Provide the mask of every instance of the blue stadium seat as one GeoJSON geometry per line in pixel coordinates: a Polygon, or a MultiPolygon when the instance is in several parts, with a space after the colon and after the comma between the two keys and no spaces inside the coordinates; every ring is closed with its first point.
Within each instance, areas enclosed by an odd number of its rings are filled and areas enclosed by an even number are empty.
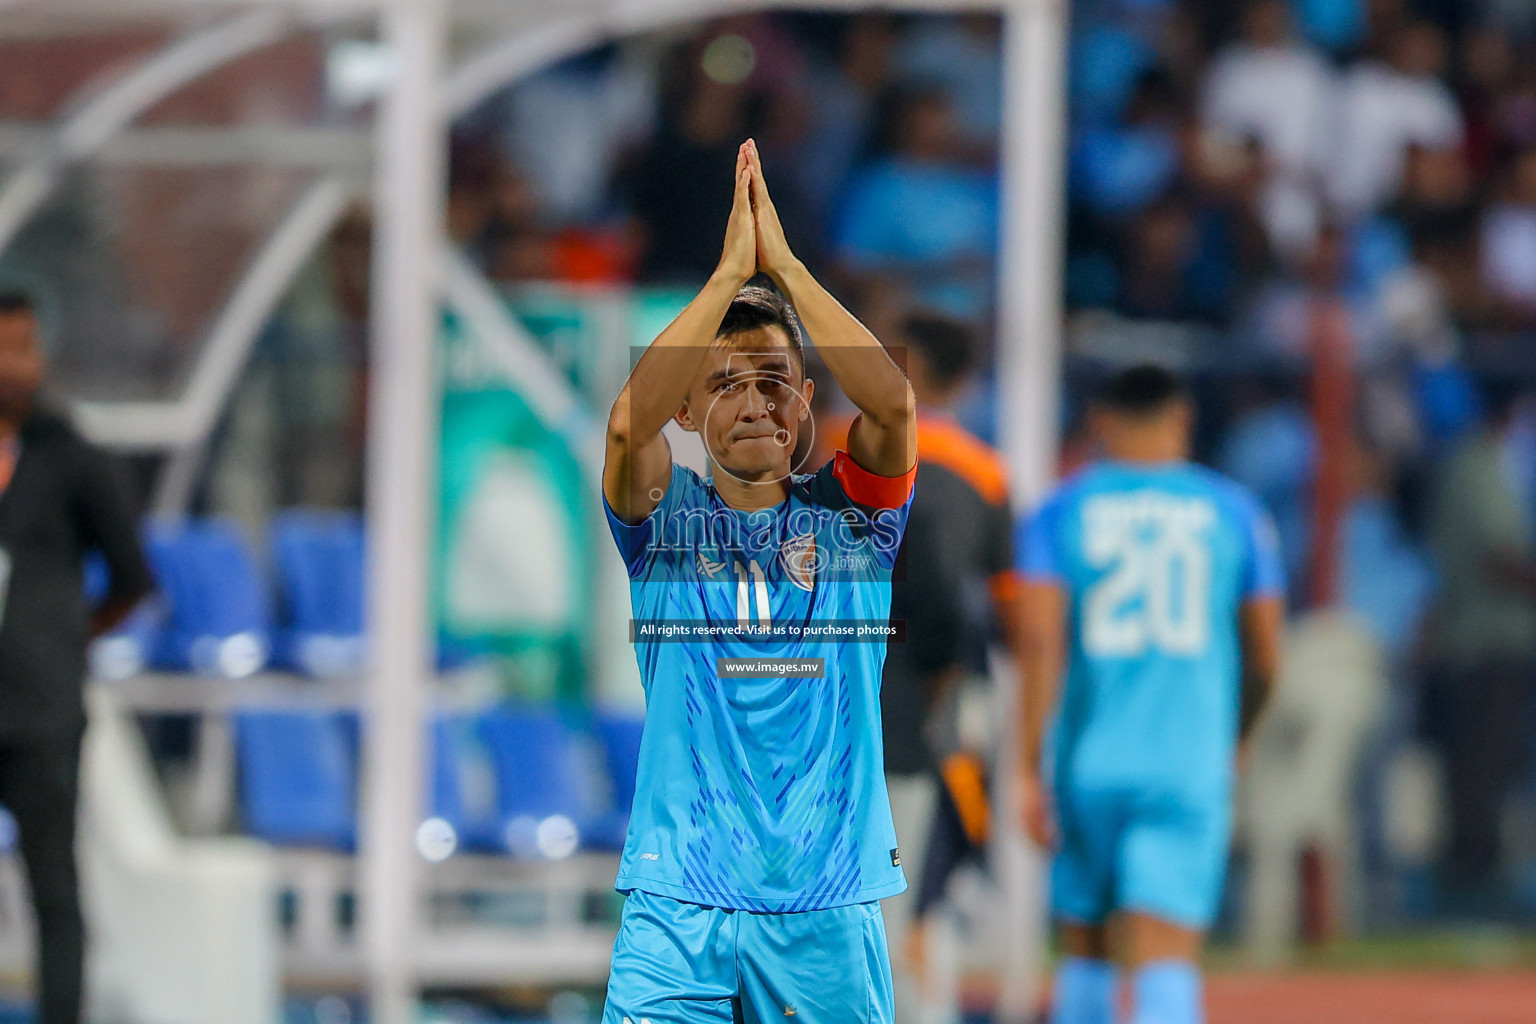
{"type": "MultiPolygon", "coordinates": [[[[470,713],[436,714],[430,722],[427,738],[426,816],[442,819],[452,826],[458,848],[500,851],[504,849],[503,829],[496,805],[494,774],[476,730],[477,718],[470,713]]],[[[345,709],[335,713],[355,779],[362,779],[362,718],[357,710],[345,709]]]]}
{"type": "Polygon", "coordinates": [[[222,520],[194,520],[181,524],[156,524],[149,529],[148,546],[150,559],[168,608],[168,622],[153,662],[160,667],[233,677],[248,675],[264,667],[271,653],[270,615],[267,594],[250,551],[235,525],[222,520]]]}
{"type": "Polygon", "coordinates": [[[331,711],[291,710],[247,710],[235,716],[243,821],[247,833],[279,845],[325,847],[352,851],[356,843],[356,789],[355,750],[342,715],[331,711]]]}
{"type": "MultiPolygon", "coordinates": [[[[622,847],[633,792],[634,760],[638,754],[638,720],[605,717],[598,725],[623,810],[595,807],[581,738],[551,713],[498,711],[479,715],[438,715],[431,723],[427,749],[427,796],[430,815],[451,824],[460,848],[511,853],[535,859],[564,857],[578,847],[614,850],[622,847]]],[[[238,713],[235,719],[244,828],[249,834],[279,845],[355,849],[360,718],[354,711],[254,710],[238,713]]]]}
{"type": "Polygon", "coordinates": [[[439,671],[449,672],[463,668],[474,663],[485,655],[485,644],[481,642],[472,642],[452,636],[447,630],[440,630],[437,637],[436,661],[439,671]]]}
{"type": "Polygon", "coordinates": [[[431,722],[429,746],[430,767],[428,789],[430,813],[449,822],[462,838],[467,830],[468,813],[465,790],[460,774],[457,752],[458,745],[454,721],[447,716],[438,716],[431,722]]]}
{"type": "Polygon", "coordinates": [[[315,676],[333,676],[359,671],[365,654],[364,631],[365,559],[365,533],[361,516],[348,511],[291,510],[274,517],[270,527],[271,552],[286,616],[277,638],[277,659],[280,664],[315,676]]]}
{"type": "Polygon", "coordinates": [[[496,769],[497,808],[502,824],[503,847],[518,856],[556,858],[569,854],[576,845],[609,850],[622,846],[625,817],[609,809],[594,809],[579,738],[552,713],[533,711],[497,711],[482,716],[478,729],[496,769]],[[574,824],[574,838],[564,830],[574,824]]]}
{"type": "Polygon", "coordinates": [[[8,854],[16,848],[18,837],[17,827],[13,817],[4,807],[0,807],[0,855],[8,854]]]}
{"type": "Polygon", "coordinates": [[[579,815],[582,801],[579,763],[570,731],[553,713],[534,711],[495,711],[483,715],[479,721],[479,733],[489,749],[497,771],[498,810],[506,818],[525,813],[541,816],[553,814],[579,815]]]}
{"type": "Polygon", "coordinates": [[[446,714],[435,717],[431,726],[431,775],[429,783],[430,813],[452,825],[462,847],[482,851],[503,851],[505,839],[497,798],[494,769],[478,731],[478,718],[470,714],[446,714]]]}

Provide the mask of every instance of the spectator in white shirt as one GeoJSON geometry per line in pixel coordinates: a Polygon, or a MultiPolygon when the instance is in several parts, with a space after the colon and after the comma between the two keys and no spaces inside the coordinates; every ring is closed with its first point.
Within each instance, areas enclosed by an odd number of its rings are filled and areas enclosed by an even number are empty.
{"type": "Polygon", "coordinates": [[[1440,76],[1446,60],[1446,45],[1440,30],[1428,22],[1413,22],[1398,30],[1388,47],[1390,63],[1371,60],[1360,63],[1346,75],[1339,93],[1337,132],[1329,192],[1339,214],[1347,219],[1363,216],[1394,198],[1401,184],[1407,150],[1414,145],[1436,150],[1461,145],[1464,123],[1454,95],[1440,76]]]}
{"type": "Polygon", "coordinates": [[[1256,0],[1245,13],[1243,38],[1219,53],[1204,84],[1202,119],[1205,130],[1234,139],[1257,139],[1271,170],[1260,204],[1271,241],[1279,251],[1294,254],[1309,250],[1319,224],[1317,186],[1327,161],[1330,135],[1330,103],[1334,90],[1334,74],[1317,52],[1292,36],[1289,10],[1283,0],[1256,0]]]}
{"type": "Polygon", "coordinates": [[[1292,36],[1288,7],[1280,0],[1257,0],[1246,12],[1243,38],[1218,53],[1205,82],[1203,104],[1204,125],[1234,137],[1257,137],[1272,165],[1287,172],[1311,173],[1322,168],[1325,159],[1327,107],[1333,79],[1327,63],[1312,49],[1292,36]]]}
{"type": "Polygon", "coordinates": [[[1512,308],[1518,318],[1527,320],[1536,315],[1536,145],[1522,150],[1513,163],[1499,201],[1489,211],[1482,225],[1481,258],[1483,280],[1496,297],[1512,308]]]}

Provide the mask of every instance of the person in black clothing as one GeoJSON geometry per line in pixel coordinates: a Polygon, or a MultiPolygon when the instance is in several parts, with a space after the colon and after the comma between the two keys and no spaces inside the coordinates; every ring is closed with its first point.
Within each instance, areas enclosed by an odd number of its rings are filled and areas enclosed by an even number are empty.
{"type": "Polygon", "coordinates": [[[65,419],[44,409],[36,399],[44,373],[36,318],[30,301],[22,295],[0,295],[0,800],[16,821],[38,927],[38,1024],[79,1024],[85,940],[74,851],[80,749],[85,725],[83,689],[89,640],[122,620],[152,586],[124,486],[108,456],[79,437],[65,419]],[[83,584],[83,558],[93,549],[104,554],[112,578],[107,596],[95,609],[88,606],[83,584]]]}
{"type": "Polygon", "coordinates": [[[990,818],[982,752],[966,749],[958,726],[960,697],[968,682],[988,678],[987,646],[996,635],[1012,648],[1018,588],[1012,557],[1013,526],[1006,469],[999,454],[960,426],[950,410],[965,388],[976,358],[976,337],[969,325],[932,312],[914,311],[903,318],[898,336],[906,351],[906,369],[917,400],[918,482],[899,559],[906,576],[892,578],[891,619],[905,621],[906,643],[890,645],[883,672],[881,703],[887,784],[904,864],[914,887],[883,903],[895,980],[898,1021],[950,1015],[954,980],[931,976],[922,916],[938,899],[959,855],[985,841],[990,818]],[[952,816],[959,819],[964,844],[957,845],[946,829],[952,816]]]}

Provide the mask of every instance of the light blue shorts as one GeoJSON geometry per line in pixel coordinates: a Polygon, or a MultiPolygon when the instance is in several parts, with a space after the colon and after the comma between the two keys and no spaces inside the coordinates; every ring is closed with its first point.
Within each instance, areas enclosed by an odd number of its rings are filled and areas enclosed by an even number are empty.
{"type": "Polygon", "coordinates": [[[1116,911],[1138,912],[1199,931],[1208,929],[1220,905],[1227,867],[1231,829],[1230,798],[1147,793],[1122,789],[1088,790],[1058,787],[1056,802],[1061,844],[1052,866],[1052,908],[1057,919],[1080,924],[1099,924],[1116,911]]]}
{"type": "Polygon", "coordinates": [[[891,973],[883,920],[878,901],[801,913],[770,914],[705,907],[635,890],[625,901],[613,958],[602,1024],[892,1024],[894,1016],[891,973]]]}

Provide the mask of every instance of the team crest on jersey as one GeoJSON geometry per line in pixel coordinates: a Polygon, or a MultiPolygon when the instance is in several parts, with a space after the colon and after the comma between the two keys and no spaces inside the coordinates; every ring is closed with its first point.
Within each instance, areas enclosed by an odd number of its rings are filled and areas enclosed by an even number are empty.
{"type": "Polygon", "coordinates": [[[803,590],[809,591],[813,589],[820,560],[814,534],[806,534],[786,539],[781,545],[780,558],[787,576],[795,585],[803,590]]]}
{"type": "Polygon", "coordinates": [[[696,554],[696,565],[698,573],[702,576],[713,579],[718,577],[721,572],[726,568],[726,562],[711,560],[701,548],[696,554]]]}

